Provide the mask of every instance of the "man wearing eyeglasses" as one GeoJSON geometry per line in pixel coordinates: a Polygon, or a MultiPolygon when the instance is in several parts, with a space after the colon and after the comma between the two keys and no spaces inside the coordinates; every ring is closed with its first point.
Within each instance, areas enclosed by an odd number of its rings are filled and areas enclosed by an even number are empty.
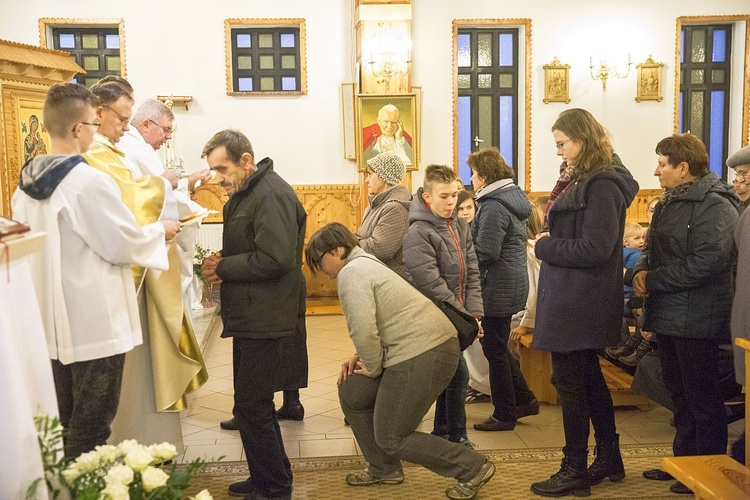
{"type": "Polygon", "coordinates": [[[734,169],[735,175],[733,183],[734,188],[740,200],[738,208],[740,215],[750,203],[750,146],[746,146],[727,158],[726,163],[728,167],[734,169]]]}

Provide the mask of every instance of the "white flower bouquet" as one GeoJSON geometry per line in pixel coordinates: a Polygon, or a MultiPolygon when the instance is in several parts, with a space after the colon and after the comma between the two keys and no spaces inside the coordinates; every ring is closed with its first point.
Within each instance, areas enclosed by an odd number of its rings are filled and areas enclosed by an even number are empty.
{"type": "MultiPolygon", "coordinates": [[[[83,500],[112,500],[181,499],[183,491],[188,488],[190,476],[205,466],[205,462],[197,459],[183,467],[165,464],[176,456],[176,447],[168,442],[144,446],[133,440],[125,440],[116,446],[112,445],[97,446],[95,450],[81,455],[67,464],[62,456],[62,437],[63,429],[57,418],[51,419],[46,415],[35,417],[47,484],[52,498],[56,498],[66,489],[71,498],[83,500]]],[[[42,479],[41,477],[29,487],[27,498],[33,497],[42,479]]],[[[211,495],[206,489],[196,495],[195,500],[211,500],[211,495]]]]}

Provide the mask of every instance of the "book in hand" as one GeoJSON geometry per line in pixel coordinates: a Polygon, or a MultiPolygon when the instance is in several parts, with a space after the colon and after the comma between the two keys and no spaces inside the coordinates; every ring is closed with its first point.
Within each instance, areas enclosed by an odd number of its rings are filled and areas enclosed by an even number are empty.
{"type": "Polygon", "coordinates": [[[0,241],[4,240],[8,240],[19,237],[25,233],[30,231],[30,227],[24,223],[0,216],[0,241]]]}

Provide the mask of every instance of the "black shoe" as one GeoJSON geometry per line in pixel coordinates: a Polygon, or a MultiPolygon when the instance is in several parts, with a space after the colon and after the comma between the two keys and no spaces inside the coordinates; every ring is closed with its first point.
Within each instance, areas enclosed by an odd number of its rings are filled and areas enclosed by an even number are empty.
{"type": "Polygon", "coordinates": [[[615,439],[611,441],[597,441],[597,445],[594,450],[595,460],[588,469],[591,485],[597,485],[606,478],[613,482],[617,482],[622,481],[625,477],[625,471],[619,447],[619,435],[615,433],[615,439]]]}
{"type": "Polygon", "coordinates": [[[660,469],[649,469],[651,470],[644,471],[642,475],[646,479],[658,481],[663,481],[674,480],[674,477],[670,474],[660,469]]]}
{"type": "Polygon", "coordinates": [[[228,490],[228,495],[235,497],[244,497],[252,492],[250,477],[246,480],[242,481],[233,483],[229,485],[228,490]]]}
{"type": "Polygon", "coordinates": [[[526,404],[516,407],[516,420],[527,416],[538,415],[540,411],[539,406],[539,402],[535,399],[533,399],[526,404]]]}
{"type": "Polygon", "coordinates": [[[225,430],[236,431],[240,430],[237,422],[235,418],[231,418],[233,419],[225,420],[220,422],[220,427],[225,430]]]}
{"type": "Polygon", "coordinates": [[[643,357],[652,350],[652,348],[648,340],[643,339],[633,353],[627,356],[623,356],[618,359],[623,364],[630,367],[635,367],[643,357]]]}
{"type": "Polygon", "coordinates": [[[482,431],[509,431],[515,429],[516,422],[508,422],[496,420],[494,417],[490,416],[485,421],[478,423],[474,424],[474,429],[482,431]]]}
{"type": "Polygon", "coordinates": [[[673,484],[669,488],[672,493],[681,494],[693,494],[693,491],[679,481],[678,481],[673,484]]]}
{"type": "Polygon", "coordinates": [[[282,405],[277,412],[277,420],[289,420],[302,421],[304,418],[304,407],[300,404],[296,404],[292,405],[282,405]]]}
{"type": "Polygon", "coordinates": [[[587,461],[587,454],[580,456],[572,456],[563,458],[560,470],[547,480],[531,484],[531,491],[539,495],[549,497],[557,497],[572,494],[577,497],[585,497],[591,495],[591,486],[586,467],[587,461]]]}

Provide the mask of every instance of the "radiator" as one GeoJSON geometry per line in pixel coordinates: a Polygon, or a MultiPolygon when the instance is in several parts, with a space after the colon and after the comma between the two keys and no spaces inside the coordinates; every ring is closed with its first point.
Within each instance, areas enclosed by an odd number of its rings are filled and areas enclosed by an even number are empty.
{"type": "Polygon", "coordinates": [[[209,249],[212,251],[219,251],[223,246],[222,242],[223,228],[223,224],[202,224],[198,235],[197,242],[202,247],[205,249],[209,249]]]}

